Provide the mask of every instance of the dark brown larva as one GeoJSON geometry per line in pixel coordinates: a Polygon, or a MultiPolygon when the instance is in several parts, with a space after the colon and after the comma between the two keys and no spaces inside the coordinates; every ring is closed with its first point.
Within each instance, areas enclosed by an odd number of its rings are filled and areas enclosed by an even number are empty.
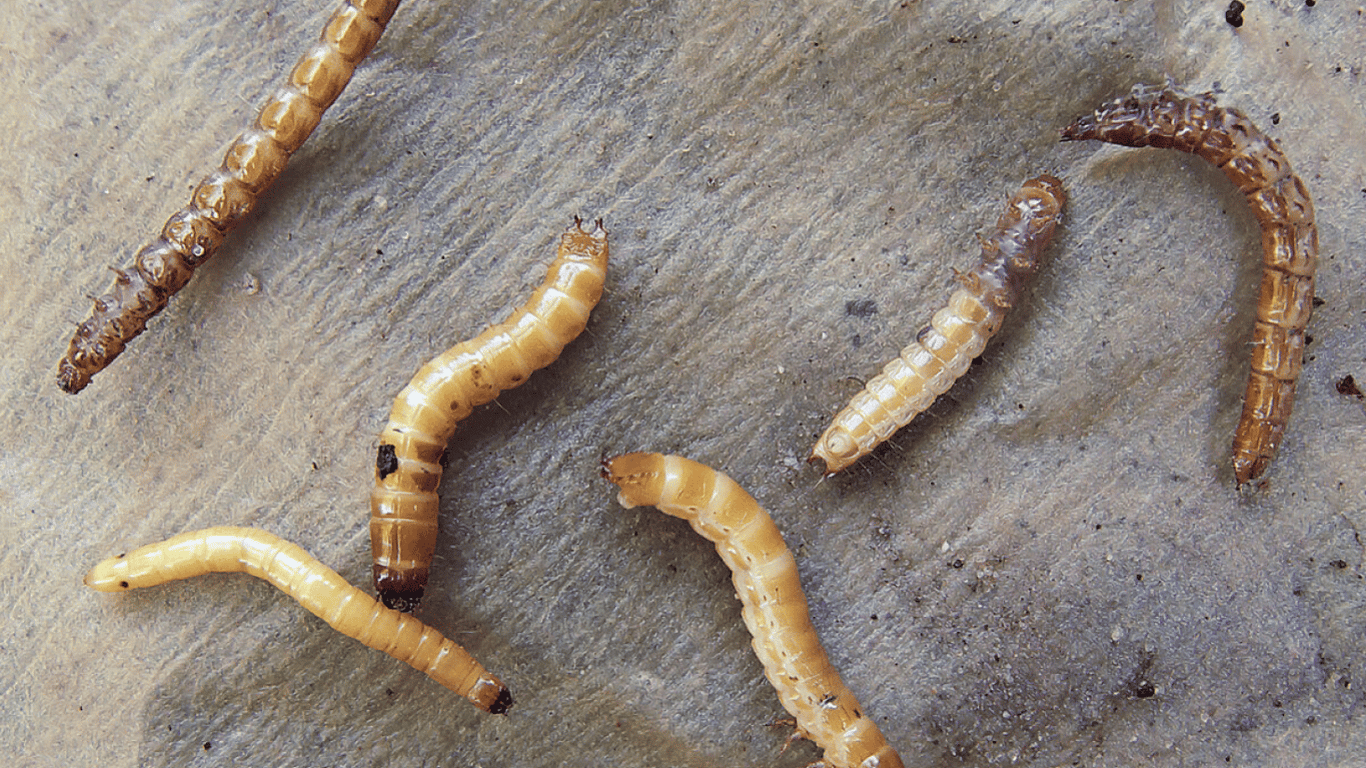
{"type": "Polygon", "coordinates": [[[466,650],[416,619],[381,605],[296,545],[270,533],[254,528],[214,527],[179,535],[100,562],[85,576],[86,585],[101,592],[115,592],[148,587],[209,573],[245,572],[270,582],[338,631],[414,667],[484,711],[503,715],[514,702],[506,687],[477,662],[466,650]]]}
{"type": "Polygon", "coordinates": [[[1306,340],[1305,333],[1313,307],[1314,279],[1319,247],[1311,196],[1278,145],[1238,110],[1218,107],[1212,92],[1189,97],[1171,87],[1137,85],[1129,95],[1103,106],[1092,115],[1079,118],[1061,132],[1064,141],[1092,139],[1132,147],[1172,148],[1198,155],[1221,169],[1247,199],[1261,227],[1264,267],[1253,335],[1251,366],[1241,417],[1234,438],[1232,464],[1239,485],[1255,481],[1266,471],[1282,440],[1292,408],[1306,340]]]}
{"type": "Polygon", "coordinates": [[[371,534],[375,586],[385,605],[404,611],[414,610],[423,595],[435,547],[439,505],[437,490],[442,474],[442,456],[457,424],[478,406],[493,401],[500,392],[523,384],[532,372],[553,363],[565,346],[585,329],[589,314],[602,295],[608,260],[607,234],[599,220],[591,233],[583,230],[577,218],[565,234],[543,284],[508,319],[449,349],[423,366],[395,399],[387,425],[380,436],[371,501],[371,534]]]}
{"type": "Polygon", "coordinates": [[[1026,182],[1021,190],[1011,197],[992,234],[982,241],[982,261],[968,273],[954,275],[961,286],[952,295],[947,306],[939,310],[909,345],[860,391],[836,417],[815,445],[810,460],[823,459],[827,476],[836,473],[866,455],[928,407],[966,372],[972,360],[982,353],[988,340],[998,331],[1008,310],[1017,302],[1026,282],[1037,270],[1043,252],[1051,240],[1067,199],[1061,182],[1052,176],[1042,175],[1026,182]]]}
{"type": "Polygon", "coordinates": [[[653,453],[634,453],[603,460],[602,476],[620,487],[618,499],[625,508],[647,505],[688,521],[695,531],[715,544],[718,553],[733,573],[733,584],[743,606],[742,617],[752,636],[752,646],[783,706],[797,720],[797,735],[813,740],[826,754],[816,765],[831,768],[900,768],[904,764],[832,665],[814,630],[794,559],[772,517],[730,477],[690,459],[653,453]]]}
{"type": "Polygon", "coordinates": [[[86,386],[93,375],[109,365],[122,352],[126,344],[144,330],[149,319],[166,307],[169,298],[187,284],[196,268],[212,257],[227,233],[249,214],[259,197],[283,171],[291,154],[303,144],[349,81],[357,65],[373,49],[400,0],[346,0],[326,23],[319,41],[299,59],[288,78],[261,109],[252,126],[231,142],[220,167],[197,185],[189,204],[168,219],[158,238],[138,251],[131,266],[118,270],[110,290],[95,300],[92,313],[78,328],[59,364],[57,383],[66,392],[75,394],[86,386]]]}

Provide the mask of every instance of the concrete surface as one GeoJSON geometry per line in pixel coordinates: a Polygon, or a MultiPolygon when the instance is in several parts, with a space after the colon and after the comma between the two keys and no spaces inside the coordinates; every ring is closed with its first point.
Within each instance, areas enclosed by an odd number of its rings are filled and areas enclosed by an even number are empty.
{"type": "Polygon", "coordinates": [[[601,454],[643,449],[682,453],[730,473],[770,509],[797,554],[817,627],[849,683],[911,766],[1200,765],[1356,766],[1366,763],[1362,529],[1366,522],[1366,406],[1334,389],[1344,374],[1366,382],[1366,85],[1366,18],[1358,3],[1251,2],[1240,30],[1225,24],[1222,2],[631,3],[411,2],[400,8],[378,48],[257,212],[127,353],[76,398],[57,391],[53,368],[88,300],[177,207],[332,12],[326,0],[157,0],[112,5],[18,2],[0,23],[3,368],[0,372],[0,586],[8,609],[0,633],[0,750],[24,765],[804,766],[820,754],[805,743],[779,754],[789,729],[749,647],[726,571],[706,542],[652,509],[622,511],[595,469],[601,454]],[[260,581],[225,574],[114,597],[82,588],[81,574],[104,556],[214,523],[260,526],[302,544],[358,584],[368,581],[367,499],[375,440],[393,397],[426,358],[507,314],[539,280],[571,215],[606,218],[614,255],[609,292],[586,333],[556,364],[461,425],[443,491],[443,532],[424,618],[463,643],[511,685],[519,703],[508,718],[486,716],[410,669],[337,634],[260,581]],[[1191,89],[1215,88],[1281,141],[1318,203],[1323,255],[1309,355],[1285,445],[1262,493],[1238,496],[1226,457],[1242,394],[1260,257],[1255,220],[1221,174],[1190,155],[1057,143],[1058,128],[1139,82],[1171,77],[1191,89]],[[1026,304],[951,395],[846,476],[822,483],[800,462],[830,415],[926,320],[1020,181],[1042,171],[1062,176],[1072,193],[1070,216],[1026,304]]]}

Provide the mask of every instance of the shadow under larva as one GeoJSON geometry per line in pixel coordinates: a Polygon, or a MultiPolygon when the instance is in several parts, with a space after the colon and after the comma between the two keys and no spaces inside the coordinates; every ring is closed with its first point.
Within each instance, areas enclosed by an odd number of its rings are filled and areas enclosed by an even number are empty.
{"type": "Polygon", "coordinates": [[[216,572],[245,572],[268,581],[343,634],[405,662],[464,697],[481,710],[503,715],[514,702],[506,687],[463,648],[415,618],[383,606],[299,547],[270,533],[253,528],[215,527],[179,535],[100,562],[85,576],[84,584],[99,591],[115,592],[158,585],[170,581],[216,572]]]}
{"type": "Polygon", "coordinates": [[[869,453],[928,407],[960,378],[1000,328],[1007,312],[1017,303],[1027,282],[1036,273],[1043,253],[1051,241],[1067,199],[1061,181],[1047,174],[1026,181],[1022,189],[1010,198],[992,233],[982,241],[982,259],[970,272],[953,274],[961,285],[908,346],[860,391],[834,418],[813,449],[809,461],[823,460],[827,477],[838,472],[869,453]]]}
{"type": "Polygon", "coordinates": [[[1246,197],[1260,225],[1263,250],[1263,272],[1252,342],[1251,367],[1241,415],[1233,441],[1232,462],[1237,483],[1242,486],[1262,477],[1277,452],[1293,406],[1297,380],[1302,367],[1305,333],[1313,307],[1314,281],[1319,246],[1312,199],[1301,178],[1295,174],[1280,147],[1238,110],[1218,107],[1213,93],[1188,96],[1170,87],[1139,85],[1128,95],[1100,107],[1093,115],[1079,118],[1062,130],[1063,141],[1097,140],[1132,147],[1170,148],[1199,155],[1219,168],[1246,197]]]}
{"type": "Polygon", "coordinates": [[[232,141],[219,168],[202,180],[192,193],[190,202],[166,221],[158,238],[138,251],[131,266],[114,269],[115,279],[107,292],[95,299],[91,315],[79,325],[58,365],[57,382],[64,391],[74,394],[82,390],[96,373],[104,369],[191,278],[195,269],[211,259],[227,234],[251,212],[259,196],[281,175],[290,157],[316,128],[324,112],[341,95],[356,67],[374,48],[400,0],[344,0],[323,28],[320,38],[297,62],[283,85],[268,99],[249,128],[232,141]]]}
{"type": "Polygon", "coordinates": [[[608,260],[608,236],[599,219],[592,231],[584,231],[578,218],[562,236],[556,259],[550,265],[546,279],[508,319],[451,348],[424,365],[395,399],[388,422],[380,437],[371,502],[371,534],[375,588],[386,606],[407,612],[416,608],[424,592],[435,548],[439,508],[437,491],[442,475],[442,457],[459,421],[470,415],[475,407],[493,401],[500,392],[523,384],[532,372],[548,366],[586,327],[590,313],[602,296],[608,260]]]}
{"type": "Polygon", "coordinates": [[[620,487],[618,499],[624,507],[653,506],[670,515],[687,520],[696,532],[715,544],[718,553],[732,572],[736,592],[743,605],[742,617],[753,638],[752,646],[784,707],[797,720],[797,735],[814,741],[825,753],[820,764],[835,768],[900,768],[904,764],[829,661],[812,625],[794,558],[770,515],[731,478],[702,464],[680,457],[649,453],[634,453],[603,460],[602,476],[620,487]]]}

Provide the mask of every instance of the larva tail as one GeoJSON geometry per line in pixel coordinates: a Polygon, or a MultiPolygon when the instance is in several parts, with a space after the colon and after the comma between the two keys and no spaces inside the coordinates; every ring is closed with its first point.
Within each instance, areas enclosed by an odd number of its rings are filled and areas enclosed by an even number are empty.
{"type": "Polygon", "coordinates": [[[1263,276],[1257,309],[1251,364],[1242,413],[1234,438],[1232,463],[1236,481],[1241,487],[1262,477],[1276,454],[1291,413],[1312,307],[1319,244],[1313,206],[1308,190],[1278,145],[1236,109],[1218,107],[1214,94],[1185,95],[1174,88],[1138,85],[1126,96],[1101,106],[1094,114],[1081,117],[1062,130],[1063,141],[1097,140],[1124,146],[1170,148],[1196,154],[1220,168],[1246,198],[1262,228],[1263,276]]]}
{"type": "Polygon", "coordinates": [[[634,453],[601,458],[600,476],[619,487],[618,502],[627,509],[658,504],[663,495],[665,477],[663,455],[654,453],[634,453]]]}
{"type": "Polygon", "coordinates": [[[298,60],[285,84],[272,95],[249,128],[231,143],[219,168],[204,179],[192,193],[191,202],[167,220],[158,238],[137,252],[132,265],[115,271],[115,280],[107,292],[95,300],[91,315],[79,325],[58,365],[57,383],[64,392],[75,394],[85,388],[95,374],[107,367],[189,281],[195,270],[213,256],[227,234],[251,212],[259,196],[282,174],[291,154],[301,146],[348,83],[357,65],[373,49],[400,0],[346,0],[328,20],[318,42],[298,60]]]}
{"type": "Polygon", "coordinates": [[[602,296],[608,261],[608,235],[600,220],[588,231],[577,217],[565,233],[545,280],[510,318],[449,349],[423,366],[394,401],[387,425],[381,434],[372,493],[370,525],[375,589],[386,606],[407,612],[416,609],[424,593],[437,536],[442,457],[458,422],[472,413],[474,408],[494,400],[500,392],[520,385],[534,372],[552,363],[567,345],[586,328],[590,313],[602,296]]]}
{"type": "Polygon", "coordinates": [[[955,275],[960,287],[951,295],[947,306],[937,311],[911,342],[839,412],[813,448],[808,462],[824,461],[826,478],[842,470],[872,451],[929,406],[961,377],[1001,326],[1006,313],[1018,302],[1028,281],[1037,272],[1043,254],[1053,236],[1067,199],[1061,180],[1046,174],[1028,180],[1009,200],[992,233],[981,241],[982,259],[969,273],[955,275]]]}
{"type": "Polygon", "coordinates": [[[119,592],[215,572],[245,572],[270,582],[338,631],[406,663],[469,700],[474,706],[494,714],[504,714],[514,702],[505,685],[480,665],[465,649],[416,619],[383,606],[297,546],[258,528],[216,527],[182,534],[100,562],[88,572],[83,583],[100,592],[119,592]]]}

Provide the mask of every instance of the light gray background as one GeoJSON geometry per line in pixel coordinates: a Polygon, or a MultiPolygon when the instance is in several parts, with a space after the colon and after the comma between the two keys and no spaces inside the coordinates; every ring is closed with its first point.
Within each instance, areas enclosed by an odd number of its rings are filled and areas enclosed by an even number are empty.
{"type": "Polygon", "coordinates": [[[796,552],[818,629],[839,669],[910,765],[1359,765],[1366,761],[1362,525],[1366,525],[1366,407],[1333,388],[1345,373],[1365,382],[1366,18],[1357,3],[1252,2],[1239,31],[1223,22],[1224,2],[629,3],[411,2],[400,8],[375,53],[256,212],[119,361],[76,398],[55,388],[54,365],[94,294],[184,200],[332,13],[328,0],[161,0],[115,4],[11,1],[1,23],[0,311],[0,591],[0,749],[23,765],[804,766],[820,753],[768,724],[783,713],[749,648],[727,572],[706,541],[652,509],[623,511],[595,470],[601,455],[640,449],[682,453],[731,474],[772,512],[796,552]],[[368,495],[376,438],[394,396],[426,358],[507,315],[539,280],[571,215],[607,219],[613,258],[608,292],[587,331],[553,366],[461,424],[442,494],[442,533],[424,619],[463,643],[512,686],[519,703],[508,718],[486,716],[409,668],[340,636],[261,581],[217,575],[116,597],[82,588],[83,571],[108,555],[204,525],[256,525],[298,542],[359,585],[369,582],[368,495]],[[1227,454],[1244,384],[1260,252],[1254,217],[1220,173],[1192,155],[1057,143],[1058,128],[1137,83],[1170,77],[1192,89],[1214,88],[1280,141],[1316,198],[1323,253],[1307,360],[1285,445],[1262,494],[1235,494],[1227,454]],[[828,418],[946,300],[952,268],[967,269],[1007,196],[1040,171],[1061,175],[1071,192],[1070,214],[1028,299],[965,379],[925,415],[845,476],[821,484],[801,461],[828,418]]]}

